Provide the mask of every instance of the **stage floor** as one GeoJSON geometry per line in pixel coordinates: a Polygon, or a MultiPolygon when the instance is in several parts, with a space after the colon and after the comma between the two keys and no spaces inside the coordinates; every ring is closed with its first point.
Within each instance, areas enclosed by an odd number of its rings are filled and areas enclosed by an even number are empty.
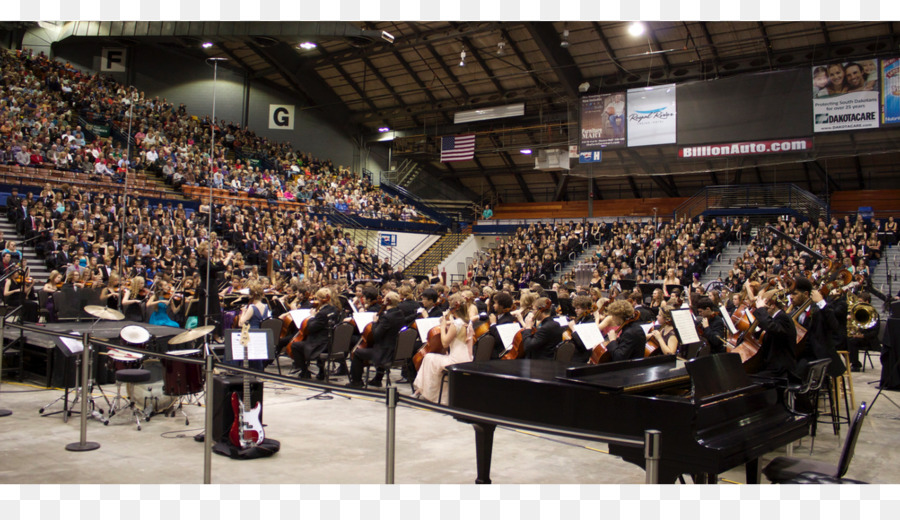
{"type": "MultiPolygon", "coordinates": [[[[0,483],[203,483],[203,445],[192,438],[203,429],[205,408],[194,404],[184,406],[191,424],[187,425],[180,414],[175,417],[155,416],[139,431],[121,415],[114,417],[107,427],[96,421],[88,421],[88,440],[101,443],[99,450],[81,453],[65,451],[65,445],[79,441],[79,417],[73,416],[66,424],[60,415],[43,417],[37,412],[62,391],[42,388],[38,382],[3,382],[0,407],[12,410],[14,415],[0,419],[4,442],[0,446],[0,483]]],[[[332,400],[307,400],[318,392],[292,385],[264,384],[264,418],[267,436],[281,442],[281,451],[268,459],[239,461],[213,455],[212,483],[384,483],[385,473],[385,440],[386,408],[383,399],[343,398],[339,392],[332,400]]],[[[644,483],[644,471],[605,453],[606,445],[500,428],[496,430],[491,477],[496,484],[513,483],[644,483]]],[[[476,472],[473,427],[436,413],[401,404],[397,410],[396,483],[474,483],[476,472]]],[[[900,409],[888,399],[898,402],[896,392],[886,391],[878,400],[864,426],[848,476],[873,483],[900,483],[900,457],[893,448],[900,435],[900,409]]],[[[812,458],[836,464],[847,426],[843,427],[840,440],[827,425],[820,425],[812,458]]],[[[878,380],[880,369],[876,358],[875,369],[853,374],[856,399],[871,402],[877,390],[870,382],[878,380]]],[[[745,482],[742,467],[722,475],[720,483],[745,482]]],[[[809,438],[793,451],[796,456],[808,456],[809,438]]],[[[780,449],[764,458],[763,464],[785,452],[780,449]]],[[[399,385],[400,393],[410,394],[410,385],[399,385]]],[[[103,385],[107,394],[115,393],[115,385],[103,385]]],[[[335,380],[335,384],[346,384],[346,376],[335,380]]],[[[287,367],[291,362],[283,357],[282,364],[287,367]]],[[[58,403],[48,411],[61,409],[58,403]]]]}

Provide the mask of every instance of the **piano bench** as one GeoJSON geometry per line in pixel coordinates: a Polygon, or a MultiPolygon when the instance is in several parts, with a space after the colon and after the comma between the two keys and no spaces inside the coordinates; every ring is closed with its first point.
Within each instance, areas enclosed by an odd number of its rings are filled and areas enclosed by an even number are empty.
{"type": "Polygon", "coordinates": [[[839,484],[868,484],[868,482],[843,478],[836,478],[830,475],[813,472],[804,472],[782,483],[785,484],[812,484],[816,485],[839,484]]]}

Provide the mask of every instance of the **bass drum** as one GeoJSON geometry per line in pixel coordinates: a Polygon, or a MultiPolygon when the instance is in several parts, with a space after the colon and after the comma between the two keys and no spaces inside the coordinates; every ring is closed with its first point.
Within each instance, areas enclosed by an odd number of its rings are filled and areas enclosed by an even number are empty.
{"type": "Polygon", "coordinates": [[[127,394],[130,399],[135,402],[135,406],[151,415],[162,413],[172,407],[176,401],[175,397],[165,395],[164,390],[164,384],[165,370],[159,359],[149,359],[143,362],[143,368],[151,372],[151,376],[150,381],[143,383],[129,383],[127,386],[127,394]]]}

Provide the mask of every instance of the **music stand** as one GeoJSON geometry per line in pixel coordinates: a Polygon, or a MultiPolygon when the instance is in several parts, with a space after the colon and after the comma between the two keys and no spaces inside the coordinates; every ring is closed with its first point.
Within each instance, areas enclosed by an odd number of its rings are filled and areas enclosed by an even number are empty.
{"type": "Polygon", "coordinates": [[[70,359],[75,358],[76,376],[78,372],[77,368],[80,363],[80,355],[83,348],[82,341],[66,338],[57,337],[53,337],[54,344],[62,354],[64,362],[63,371],[63,381],[64,391],[63,395],[40,408],[39,413],[43,417],[59,414],[63,414],[63,419],[66,423],[69,416],[76,412],[70,412],[69,392],[70,386],[69,375],[70,359]],[[59,411],[51,412],[45,414],[43,411],[61,400],[63,401],[63,409],[59,411]]]}
{"type": "MultiPolygon", "coordinates": [[[[248,331],[250,338],[250,343],[248,353],[248,361],[274,359],[275,350],[273,333],[271,329],[252,329],[248,331]],[[264,340],[267,357],[261,357],[261,351],[258,355],[254,355],[253,345],[259,346],[264,340]]],[[[225,362],[237,361],[239,362],[243,361],[243,354],[238,358],[234,358],[233,348],[236,346],[241,349],[240,343],[241,329],[228,329],[224,330],[225,362]]]]}

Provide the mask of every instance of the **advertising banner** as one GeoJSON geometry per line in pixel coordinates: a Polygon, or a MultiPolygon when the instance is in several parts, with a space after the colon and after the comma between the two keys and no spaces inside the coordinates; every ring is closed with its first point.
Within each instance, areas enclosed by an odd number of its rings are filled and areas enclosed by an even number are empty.
{"type": "Polygon", "coordinates": [[[723,157],[793,152],[804,152],[813,150],[813,138],[800,138],[798,139],[786,139],[717,144],[683,147],[679,148],[679,158],[687,158],[723,157]]]}
{"type": "Polygon", "coordinates": [[[628,147],[651,145],[670,144],[676,142],[676,89],[675,84],[627,90],[627,143],[628,147]]]}
{"type": "Polygon", "coordinates": [[[825,132],[874,128],[879,127],[879,86],[878,61],[873,59],[853,62],[836,63],[812,68],[814,132],[825,132]]]}
{"type": "Polygon", "coordinates": [[[882,102],[882,124],[895,124],[900,123],[900,59],[896,58],[881,60],[882,102]]]}
{"type": "Polygon", "coordinates": [[[579,150],[586,151],[604,148],[625,146],[626,142],[625,105],[625,92],[585,96],[581,98],[581,136],[579,150]]]}

